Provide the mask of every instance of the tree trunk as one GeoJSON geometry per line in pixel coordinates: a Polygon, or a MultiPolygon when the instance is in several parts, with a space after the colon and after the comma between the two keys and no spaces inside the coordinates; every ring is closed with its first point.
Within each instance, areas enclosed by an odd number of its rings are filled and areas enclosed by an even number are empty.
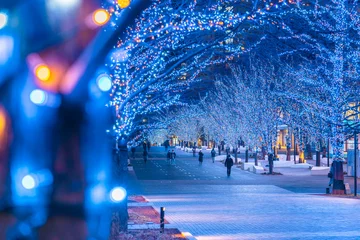
{"type": "MultiPolygon", "coordinates": [[[[127,189],[128,165],[128,158],[127,141],[123,139],[119,141],[119,150],[116,152],[114,165],[116,163],[116,170],[114,178],[114,182],[118,184],[115,186],[120,186],[127,189]]],[[[127,228],[128,222],[128,210],[127,203],[128,199],[126,195],[126,198],[121,202],[116,204],[113,210],[111,229],[112,235],[121,232],[127,231],[128,227],[127,228]]]]}
{"type": "Polygon", "coordinates": [[[307,145],[306,143],[306,151],[307,155],[306,153],[306,159],[309,160],[313,160],[312,151],[311,146],[312,145],[308,143],[307,145]]]}
{"type": "Polygon", "coordinates": [[[245,156],[245,161],[247,164],[248,160],[248,149],[246,147],[245,156]]]}
{"type": "Polygon", "coordinates": [[[257,154],[257,150],[255,150],[255,157],[254,158],[255,162],[255,166],[258,166],[257,154]]]}
{"type": "MultiPolygon", "coordinates": [[[[333,148],[333,163],[332,163],[334,170],[334,174],[333,194],[345,194],[344,178],[343,169],[343,160],[342,156],[343,152],[344,137],[341,125],[340,123],[339,126],[332,126],[332,136],[334,136],[331,140],[331,145],[333,148]]],[[[337,119],[341,119],[341,115],[337,117],[339,118],[337,119]]]]}
{"type": "Polygon", "coordinates": [[[320,161],[321,163],[320,158],[320,151],[316,151],[316,166],[320,166],[320,161]]]}
{"type": "Polygon", "coordinates": [[[286,156],[286,161],[290,161],[290,153],[291,155],[290,150],[292,148],[289,147],[287,147],[286,156]]]}
{"type": "Polygon", "coordinates": [[[238,160],[237,155],[238,157],[237,152],[237,147],[235,150],[235,162],[237,165],[238,162],[238,160]]]}

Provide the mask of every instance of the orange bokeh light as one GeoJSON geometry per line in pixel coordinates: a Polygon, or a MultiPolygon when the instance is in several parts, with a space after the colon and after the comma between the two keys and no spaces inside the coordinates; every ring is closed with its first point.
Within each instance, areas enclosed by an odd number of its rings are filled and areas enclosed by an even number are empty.
{"type": "Polygon", "coordinates": [[[124,9],[125,8],[129,6],[131,2],[130,0],[117,0],[117,2],[120,8],[124,9]]]}
{"type": "Polygon", "coordinates": [[[106,24],[109,20],[110,17],[108,12],[106,10],[102,9],[100,9],[96,10],[93,14],[93,21],[95,24],[100,26],[106,24]]]}
{"type": "Polygon", "coordinates": [[[42,81],[48,81],[50,79],[51,73],[51,72],[48,66],[42,64],[35,67],[35,74],[38,79],[42,81]]]}

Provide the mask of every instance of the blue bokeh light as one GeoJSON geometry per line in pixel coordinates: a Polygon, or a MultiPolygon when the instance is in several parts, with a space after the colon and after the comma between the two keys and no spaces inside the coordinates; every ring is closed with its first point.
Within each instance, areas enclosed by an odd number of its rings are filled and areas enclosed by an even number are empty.
{"type": "Polygon", "coordinates": [[[4,28],[7,24],[8,22],[8,15],[4,12],[0,12],[0,29],[4,28]]]}
{"type": "Polygon", "coordinates": [[[106,92],[110,90],[112,86],[112,83],[110,78],[107,74],[104,74],[100,75],[97,79],[97,84],[98,86],[101,91],[106,92]]]}
{"type": "Polygon", "coordinates": [[[30,190],[35,188],[36,184],[35,178],[34,177],[30,175],[27,175],[23,177],[22,182],[22,186],[26,189],[30,190]]]}
{"type": "Polygon", "coordinates": [[[43,105],[45,102],[47,98],[47,93],[42,90],[37,89],[33,90],[30,94],[30,100],[35,104],[39,105],[43,105]]]}
{"type": "Polygon", "coordinates": [[[111,190],[110,195],[110,199],[114,202],[120,202],[125,199],[125,198],[127,194],[126,190],[124,188],[120,187],[115,187],[115,188],[111,190]]]}

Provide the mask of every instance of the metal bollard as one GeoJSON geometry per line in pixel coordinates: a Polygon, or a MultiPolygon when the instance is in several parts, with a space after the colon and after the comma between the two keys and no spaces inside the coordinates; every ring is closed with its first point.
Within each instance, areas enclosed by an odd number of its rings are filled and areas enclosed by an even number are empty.
{"type": "Polygon", "coordinates": [[[161,207],[160,210],[160,233],[164,233],[164,219],[165,211],[165,207],[161,207]]]}

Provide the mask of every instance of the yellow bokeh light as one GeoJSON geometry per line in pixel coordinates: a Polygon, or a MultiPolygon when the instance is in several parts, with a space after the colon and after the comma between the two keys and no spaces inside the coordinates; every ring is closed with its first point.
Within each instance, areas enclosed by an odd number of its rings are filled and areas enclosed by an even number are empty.
{"type": "Polygon", "coordinates": [[[123,9],[129,6],[131,2],[130,0],[117,0],[119,7],[123,9]]]}
{"type": "Polygon", "coordinates": [[[7,114],[4,108],[0,105],[0,155],[2,150],[6,148],[7,135],[6,131],[7,125],[7,114]]]}
{"type": "Polygon", "coordinates": [[[106,24],[109,20],[109,14],[106,10],[102,9],[99,9],[95,11],[93,15],[93,19],[94,23],[100,26],[106,24]]]}
{"type": "Polygon", "coordinates": [[[35,70],[35,74],[38,79],[42,81],[48,81],[50,78],[51,72],[48,66],[44,65],[39,65],[37,66],[36,66],[35,70]]]}

